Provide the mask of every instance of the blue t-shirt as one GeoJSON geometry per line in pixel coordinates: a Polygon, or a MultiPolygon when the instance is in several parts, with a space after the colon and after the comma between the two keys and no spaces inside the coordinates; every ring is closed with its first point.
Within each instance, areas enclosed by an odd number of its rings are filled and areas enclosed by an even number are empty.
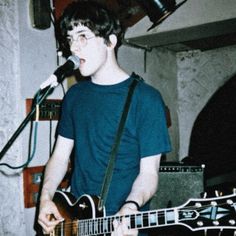
{"type": "MultiPolygon", "coordinates": [[[[108,162],[127,95],[129,86],[134,78],[132,76],[119,84],[111,85],[98,85],[93,83],[89,80],[81,82],[72,86],[68,91],[63,101],[61,118],[58,129],[58,134],[64,137],[74,140],[74,169],[71,182],[71,191],[77,198],[83,194],[98,195],[100,194],[105,172],[108,162]]],[[[131,190],[132,185],[139,172],[139,166],[141,158],[170,151],[170,143],[166,124],[164,104],[160,94],[157,90],[143,82],[139,82],[135,88],[125,126],[120,143],[112,178],[106,202],[106,209],[107,215],[115,214],[123,204],[131,190]]]]}

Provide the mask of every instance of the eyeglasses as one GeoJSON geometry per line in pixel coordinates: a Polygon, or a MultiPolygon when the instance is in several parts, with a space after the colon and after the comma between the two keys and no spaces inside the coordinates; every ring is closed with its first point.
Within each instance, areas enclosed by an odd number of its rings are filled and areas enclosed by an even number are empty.
{"type": "Polygon", "coordinates": [[[77,34],[79,35],[75,35],[75,37],[67,37],[68,44],[71,46],[73,42],[80,45],[81,47],[85,47],[87,44],[87,42],[88,40],[96,37],[95,35],[90,36],[90,37],[84,34],[77,34]]]}

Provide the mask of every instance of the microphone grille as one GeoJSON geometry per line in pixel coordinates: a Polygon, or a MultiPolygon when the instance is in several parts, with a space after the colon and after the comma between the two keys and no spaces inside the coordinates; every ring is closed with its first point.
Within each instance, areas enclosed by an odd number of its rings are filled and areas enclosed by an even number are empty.
{"type": "Polygon", "coordinates": [[[79,68],[80,62],[80,58],[78,56],[72,55],[67,59],[73,62],[74,63],[74,67],[73,70],[75,70],[79,68]]]}

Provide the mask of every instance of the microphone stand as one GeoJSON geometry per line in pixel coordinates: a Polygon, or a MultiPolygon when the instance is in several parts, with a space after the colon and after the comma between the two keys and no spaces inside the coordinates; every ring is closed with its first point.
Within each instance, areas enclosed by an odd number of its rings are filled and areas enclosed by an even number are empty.
{"type": "MultiPolygon", "coordinates": [[[[0,161],[11,146],[18,136],[20,134],[27,124],[31,119],[35,113],[36,111],[36,105],[35,103],[30,112],[22,122],[12,136],[3,148],[0,153],[0,161]]],[[[53,92],[54,88],[54,87],[50,85],[45,88],[41,90],[39,90],[40,94],[41,95],[37,104],[40,105],[46,98],[49,94],[53,92]]]]}

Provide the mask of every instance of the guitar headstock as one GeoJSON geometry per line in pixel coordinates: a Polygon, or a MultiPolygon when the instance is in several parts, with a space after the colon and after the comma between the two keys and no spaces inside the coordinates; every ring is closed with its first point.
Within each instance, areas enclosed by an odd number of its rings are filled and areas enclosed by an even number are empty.
{"type": "Polygon", "coordinates": [[[177,208],[179,218],[178,220],[178,224],[183,225],[189,228],[193,231],[208,229],[236,229],[236,194],[232,194],[230,195],[210,198],[200,199],[190,199],[183,205],[177,208]]]}

